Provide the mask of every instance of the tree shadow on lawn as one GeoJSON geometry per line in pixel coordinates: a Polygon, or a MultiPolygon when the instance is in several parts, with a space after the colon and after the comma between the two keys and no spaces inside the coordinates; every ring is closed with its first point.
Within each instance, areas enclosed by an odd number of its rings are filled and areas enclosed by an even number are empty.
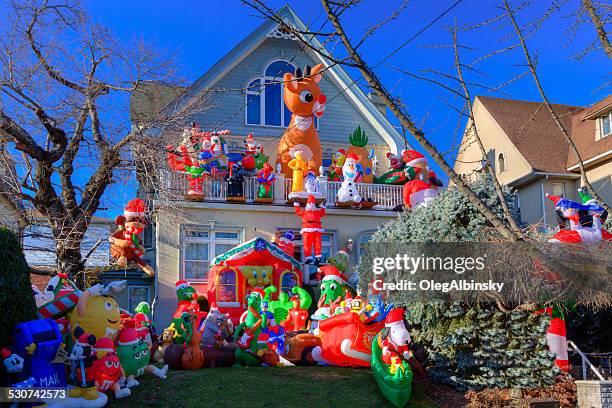
{"type": "MultiPolygon", "coordinates": [[[[122,400],[115,400],[111,395],[108,407],[197,407],[201,406],[224,407],[285,407],[289,406],[312,407],[393,407],[380,392],[370,370],[333,367],[243,367],[241,368],[226,368],[204,369],[189,371],[169,371],[167,380],[162,380],[149,376],[139,378],[140,385],[132,390],[132,396],[122,400]]],[[[409,407],[430,408],[439,407],[425,393],[423,386],[415,383],[409,407]]]]}

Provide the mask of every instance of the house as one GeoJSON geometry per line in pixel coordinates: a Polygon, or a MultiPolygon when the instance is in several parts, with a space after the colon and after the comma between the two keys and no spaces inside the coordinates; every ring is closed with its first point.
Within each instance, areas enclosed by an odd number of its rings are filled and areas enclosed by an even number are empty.
{"type": "MultiPolygon", "coordinates": [[[[474,119],[488,157],[500,182],[517,192],[521,221],[526,224],[537,224],[545,228],[557,227],[553,203],[545,197],[546,193],[565,197],[574,200],[578,200],[577,190],[582,186],[577,157],[543,103],[478,96],[474,100],[474,119]]],[[[612,95],[587,108],[565,105],[553,105],[563,124],[568,131],[582,158],[588,180],[606,203],[612,203],[612,95]]],[[[469,177],[483,170],[480,150],[471,131],[471,123],[467,123],[454,168],[458,174],[469,177]]]]}
{"type": "MultiPolygon", "coordinates": [[[[208,106],[185,120],[185,125],[195,121],[204,130],[231,129],[231,135],[223,135],[231,152],[244,152],[243,141],[252,132],[275,167],[276,146],[290,121],[290,114],[283,101],[282,73],[322,63],[327,67],[319,84],[327,99],[324,115],[315,122],[322,145],[324,166],[329,164],[332,153],[349,147],[348,137],[359,125],[368,137],[368,149],[373,149],[380,163],[376,175],[388,170],[386,152],[396,153],[405,147],[404,139],[387,118],[385,109],[376,98],[366,95],[340,66],[336,66],[312,51],[291,34],[283,31],[276,23],[266,20],[165,108],[178,109],[199,99],[205,100],[208,106]]],[[[295,234],[295,255],[301,275],[296,279],[307,285],[314,285],[315,266],[304,264],[300,232],[301,223],[292,206],[287,205],[287,194],[291,181],[279,174],[274,186],[274,198],[270,204],[258,204],[253,201],[257,185],[252,177],[245,180],[246,203],[227,203],[224,189],[206,187],[204,202],[187,201],[180,197],[170,199],[141,185],[140,195],[148,201],[153,211],[152,241],[147,256],[157,271],[154,284],[154,318],[160,328],[167,325],[176,306],[175,281],[188,280],[201,295],[210,292],[209,270],[215,257],[258,237],[269,239],[272,235],[292,230],[295,234]]],[[[355,265],[365,242],[378,227],[397,216],[391,209],[402,202],[402,186],[358,184],[362,196],[371,198],[380,205],[371,209],[337,208],[333,205],[339,184],[325,179],[322,186],[327,199],[327,214],[323,220],[322,252],[324,260],[353,241],[356,250],[352,253],[351,264],[355,265]]],[[[184,192],[188,188],[185,175],[168,171],[160,182],[166,188],[184,192]]],[[[284,6],[278,13],[289,24],[303,31],[307,28],[289,6],[284,6]]],[[[312,44],[319,48],[324,46],[313,37],[312,44]]],[[[238,291],[237,302],[242,302],[243,291],[238,291]]],[[[146,109],[132,108],[141,113],[146,109]]],[[[178,143],[180,134],[174,140],[178,143]]]]}
{"type": "Polygon", "coordinates": [[[246,295],[256,288],[264,288],[271,285],[277,287],[277,292],[271,295],[271,299],[276,300],[280,292],[284,292],[291,296],[291,291],[293,287],[302,285],[302,275],[300,263],[275,244],[269,242],[260,236],[237,246],[231,250],[214,258],[211,263],[206,292],[207,299],[212,305],[213,301],[223,313],[229,313],[234,321],[238,321],[246,307],[246,295]]]}

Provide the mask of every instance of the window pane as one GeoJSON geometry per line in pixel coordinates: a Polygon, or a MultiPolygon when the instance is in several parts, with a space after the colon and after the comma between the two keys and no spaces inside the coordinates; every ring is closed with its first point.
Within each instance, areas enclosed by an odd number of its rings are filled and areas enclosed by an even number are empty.
{"type": "Polygon", "coordinates": [[[230,244],[215,244],[215,256],[217,256],[225,253],[232,249],[236,245],[230,244]]]}
{"type": "Polygon", "coordinates": [[[295,73],[295,67],[291,64],[289,64],[285,61],[275,61],[268,66],[265,71],[265,76],[272,77],[282,77],[286,73],[295,73]]]}
{"type": "Polygon", "coordinates": [[[187,232],[186,236],[196,238],[207,238],[209,237],[209,233],[207,231],[203,231],[193,230],[187,232]]]}
{"type": "Polygon", "coordinates": [[[292,113],[283,103],[284,115],[284,126],[289,126],[291,121],[291,117],[292,113]]]}
{"type": "Polygon", "coordinates": [[[272,81],[266,81],[268,85],[265,90],[265,124],[268,125],[281,126],[281,83],[274,83],[270,84],[272,81]]]}
{"type": "Polygon", "coordinates": [[[238,233],[234,232],[216,232],[215,235],[216,238],[221,239],[238,239],[238,233]]]}
{"type": "Polygon", "coordinates": [[[603,117],[601,123],[602,121],[602,132],[604,136],[609,134],[612,133],[612,128],[611,117],[612,116],[608,115],[604,117],[603,117]]]}
{"type": "Polygon", "coordinates": [[[128,292],[128,309],[131,313],[137,305],[141,302],[149,302],[149,291],[148,287],[142,286],[130,286],[128,292]]]}
{"type": "Polygon", "coordinates": [[[326,234],[322,235],[322,242],[330,242],[331,240],[331,236],[329,235],[324,235],[326,234]]]}
{"type": "Polygon", "coordinates": [[[209,251],[208,246],[210,244],[202,243],[186,243],[185,246],[185,260],[201,260],[208,261],[208,255],[209,251]]]}
{"type": "Polygon", "coordinates": [[[220,272],[219,277],[218,300],[224,302],[236,302],[236,276],[234,271],[230,270],[225,270],[220,272]]]}
{"type": "Polygon", "coordinates": [[[199,280],[204,280],[207,278],[208,270],[208,262],[189,261],[185,261],[185,271],[184,271],[186,279],[199,280]]]}
{"type": "Polygon", "coordinates": [[[297,285],[297,279],[295,274],[293,273],[285,273],[282,278],[281,286],[281,290],[291,295],[291,291],[293,287],[297,285]]]}
{"type": "Polygon", "coordinates": [[[247,94],[246,110],[247,114],[247,124],[261,124],[261,111],[260,100],[261,96],[258,94],[247,94]]]}
{"type": "Polygon", "coordinates": [[[552,186],[552,190],[553,188],[552,194],[558,196],[564,196],[564,184],[562,183],[553,183],[552,186]]]}

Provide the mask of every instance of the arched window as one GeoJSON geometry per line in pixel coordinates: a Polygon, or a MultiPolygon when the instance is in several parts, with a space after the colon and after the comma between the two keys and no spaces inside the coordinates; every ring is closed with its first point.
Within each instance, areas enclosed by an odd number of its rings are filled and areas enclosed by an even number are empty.
{"type": "Polygon", "coordinates": [[[248,85],[246,93],[246,125],[260,125],[284,127],[289,125],[291,118],[291,113],[285,106],[283,99],[284,84],[282,82],[283,75],[288,72],[292,74],[295,70],[295,66],[285,60],[276,60],[268,64],[264,70],[262,77],[253,79],[248,85]]]}
{"type": "Polygon", "coordinates": [[[499,153],[497,160],[498,169],[498,173],[501,173],[506,171],[507,169],[506,164],[505,157],[504,153],[499,153]]]}
{"type": "Polygon", "coordinates": [[[298,285],[298,281],[296,273],[291,271],[286,271],[282,273],[281,278],[281,291],[289,294],[290,296],[292,293],[292,288],[298,285]]]}
{"type": "Polygon", "coordinates": [[[217,298],[217,302],[237,302],[237,289],[236,280],[237,278],[235,269],[230,268],[225,268],[218,273],[217,298]]]}

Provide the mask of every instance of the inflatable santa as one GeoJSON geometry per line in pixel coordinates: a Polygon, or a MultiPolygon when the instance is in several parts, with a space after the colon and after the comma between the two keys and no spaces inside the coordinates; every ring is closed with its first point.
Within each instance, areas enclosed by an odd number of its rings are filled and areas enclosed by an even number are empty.
{"type": "Polygon", "coordinates": [[[400,364],[400,359],[408,361],[412,355],[408,346],[411,341],[410,335],[404,324],[404,309],[397,308],[390,311],[385,320],[386,333],[382,337],[382,361],[392,366],[400,364]]]}
{"type": "Polygon", "coordinates": [[[602,241],[612,241],[612,234],[602,228],[602,217],[607,215],[603,207],[593,200],[588,200],[586,205],[561,197],[547,194],[546,196],[554,203],[559,223],[560,231],[553,236],[548,242],[581,243],[596,243],[602,241]],[[566,222],[569,221],[569,229],[567,229],[566,222]]]}
{"type": "Polygon", "coordinates": [[[429,169],[427,159],[419,152],[412,150],[403,151],[403,157],[406,164],[404,171],[410,180],[403,186],[403,204],[406,209],[418,208],[427,204],[438,196],[438,192],[437,187],[443,186],[441,181],[437,179],[435,173],[429,169]]]}
{"type": "Polygon", "coordinates": [[[296,214],[301,217],[302,227],[300,231],[302,238],[304,254],[306,258],[304,263],[309,264],[314,262],[315,265],[319,265],[322,257],[322,252],[321,243],[323,230],[321,220],[325,215],[325,207],[323,203],[317,208],[314,195],[309,195],[304,209],[301,208],[299,202],[294,202],[294,206],[296,214]]]}

